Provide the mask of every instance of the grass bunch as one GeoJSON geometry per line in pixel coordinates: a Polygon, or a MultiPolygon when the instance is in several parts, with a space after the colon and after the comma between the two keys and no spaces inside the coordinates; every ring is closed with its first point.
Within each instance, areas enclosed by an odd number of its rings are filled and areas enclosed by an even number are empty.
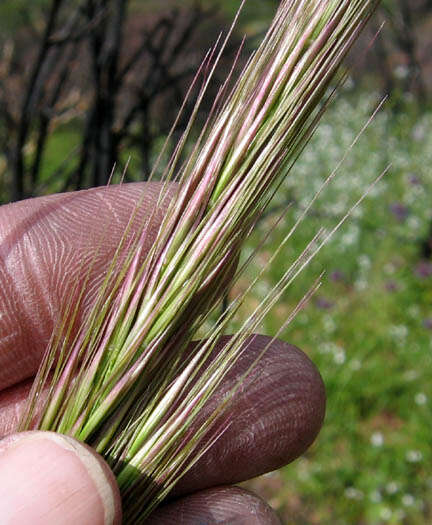
{"type": "MultiPolygon", "coordinates": [[[[379,0],[282,0],[268,34],[234,83],[230,75],[217,96],[209,118],[185,163],[180,162],[193,122],[225,44],[214,46],[199,71],[207,73],[189,126],[164,172],[167,183],[176,176],[178,191],[170,205],[149,253],[141,253],[152,219],[139,226],[140,234],[130,243],[127,230],[84,325],[74,330],[85,285],[77,290],[78,300],[68,303],[34,383],[21,429],[32,428],[62,432],[89,443],[107,459],[117,478],[125,501],[125,518],[129,524],[142,521],[165,496],[182,475],[219,436],[230,422],[220,416],[231,397],[197,430],[191,431],[200,411],[242,352],[247,350],[246,339],[312,255],[321,231],[243,326],[216,357],[212,354],[215,344],[243,300],[243,295],[234,300],[225,315],[219,318],[202,344],[190,346],[236,272],[236,262],[243,242],[311,136],[333,91],[344,75],[337,76],[341,62],[375,8],[379,0]]],[[[137,215],[133,214],[128,229],[136,227],[137,215]]]]}

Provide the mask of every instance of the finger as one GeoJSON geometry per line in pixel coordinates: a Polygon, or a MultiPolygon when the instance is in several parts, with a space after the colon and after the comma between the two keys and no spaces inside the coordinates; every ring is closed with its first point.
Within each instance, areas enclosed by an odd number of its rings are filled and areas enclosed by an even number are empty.
{"type": "Polygon", "coordinates": [[[272,509],[262,500],[253,494],[237,487],[225,487],[203,491],[180,499],[156,510],[145,524],[148,525],[176,525],[180,523],[191,525],[198,524],[215,525],[219,524],[242,525],[280,525],[280,521],[272,509]]]}
{"type": "Polygon", "coordinates": [[[85,280],[89,271],[82,308],[78,320],[79,324],[97,291],[106,270],[113,257],[138,202],[142,199],[129,239],[150,216],[144,244],[144,254],[153,243],[160,222],[175,188],[171,186],[161,206],[155,208],[162,185],[158,183],[115,185],[114,186],[32,199],[0,207],[0,390],[21,380],[34,375],[53,330],[55,321],[65,304],[72,300],[74,288],[85,280]]]}
{"type": "Polygon", "coordinates": [[[7,388],[0,392],[0,439],[1,439],[16,431],[21,417],[24,414],[27,400],[33,381],[32,379],[22,382],[18,385],[7,388]]]}
{"type": "MultiPolygon", "coordinates": [[[[238,383],[264,349],[268,348],[258,364],[246,378],[230,404],[223,420],[229,424],[223,434],[179,482],[174,490],[175,494],[191,493],[205,488],[237,483],[282,467],[302,454],[313,443],[321,428],[325,413],[325,389],[320,375],[315,366],[304,353],[297,348],[282,341],[256,335],[246,341],[246,348],[236,366],[232,369],[193,425],[197,430],[211,416],[226,396],[238,383]]],[[[230,339],[225,337],[220,339],[218,351],[230,339]]]]}
{"type": "MultiPolygon", "coordinates": [[[[189,493],[209,487],[236,483],[276,469],[288,463],[303,453],[315,439],[321,427],[325,411],[325,393],[323,383],[317,369],[304,353],[291,345],[275,339],[239,389],[230,404],[227,419],[230,425],[223,434],[179,482],[175,490],[176,495],[189,493]]],[[[198,429],[220,403],[271,341],[269,337],[255,336],[248,341],[246,350],[236,365],[228,374],[193,426],[198,429]]],[[[26,396],[32,383],[27,382],[0,393],[0,436],[15,429],[20,415],[24,409],[26,396]]],[[[222,337],[215,352],[219,352],[229,339],[222,337]]]]}
{"type": "Polygon", "coordinates": [[[121,523],[120,493],[113,475],[102,458],[88,447],[68,437],[53,433],[37,432],[28,432],[11,436],[0,442],[0,514],[2,523],[13,523],[17,525],[77,525],[117,525],[121,523]]]}

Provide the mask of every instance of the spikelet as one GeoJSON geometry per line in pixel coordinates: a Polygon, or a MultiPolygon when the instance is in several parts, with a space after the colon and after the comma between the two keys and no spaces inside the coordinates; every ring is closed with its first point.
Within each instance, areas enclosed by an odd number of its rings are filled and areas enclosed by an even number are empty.
{"type": "MultiPolygon", "coordinates": [[[[155,243],[148,254],[140,253],[149,223],[141,225],[141,236],[131,245],[126,244],[126,234],[87,319],[76,336],[70,328],[76,320],[79,304],[69,305],[58,328],[33,386],[27,411],[20,428],[37,428],[65,433],[90,444],[106,458],[116,475],[125,501],[127,523],[140,523],[165,496],[179,478],[205,451],[225,428],[218,417],[225,406],[192,435],[190,429],[199,412],[244,349],[246,338],[309,259],[316,238],[246,322],[243,330],[233,338],[216,359],[208,360],[218,338],[239,307],[242,297],[234,301],[226,315],[217,322],[204,343],[186,350],[222,296],[227,283],[235,273],[235,265],[242,243],[308,141],[325,109],[328,98],[342,78],[338,73],[341,62],[378,4],[380,0],[283,0],[263,42],[250,59],[232,88],[228,81],[221,89],[208,121],[185,163],[178,165],[191,125],[165,170],[167,182],[178,173],[179,188],[160,227],[155,243]]],[[[202,65],[211,72],[200,93],[194,115],[197,111],[222,49],[215,47],[202,65]]]]}

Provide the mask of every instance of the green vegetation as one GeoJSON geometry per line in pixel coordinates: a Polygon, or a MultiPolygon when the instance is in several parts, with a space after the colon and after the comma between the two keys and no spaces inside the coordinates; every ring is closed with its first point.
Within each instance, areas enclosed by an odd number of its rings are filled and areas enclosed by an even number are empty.
{"type": "MultiPolygon", "coordinates": [[[[432,123],[430,112],[417,117],[411,109],[394,116],[388,107],[378,115],[349,155],[339,174],[303,223],[250,301],[257,302],[277,280],[286,265],[304,246],[319,226],[331,227],[390,161],[392,165],[390,172],[372,191],[369,197],[352,215],[287,294],[263,326],[264,333],[274,333],[307,288],[322,270],[326,271],[322,288],[281,337],[304,349],[320,369],[327,387],[328,405],[325,425],[316,443],[304,458],[276,473],[253,483],[252,487],[268,497],[284,518],[284,523],[333,524],[430,523],[432,492],[430,429],[432,392],[432,262],[421,258],[421,243],[427,237],[432,214],[430,202],[432,179],[432,123]]],[[[357,93],[355,97],[343,96],[335,103],[287,183],[278,193],[276,200],[281,206],[291,198],[294,202],[284,222],[258,257],[258,266],[274,250],[326,176],[331,172],[375,107],[376,99],[357,93]]],[[[268,217],[249,247],[251,251],[276,217],[268,217]]]]}

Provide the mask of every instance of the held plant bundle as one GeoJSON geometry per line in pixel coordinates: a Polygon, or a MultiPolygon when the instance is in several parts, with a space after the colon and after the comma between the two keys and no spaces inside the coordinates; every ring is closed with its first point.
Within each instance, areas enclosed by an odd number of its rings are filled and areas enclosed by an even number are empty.
{"type": "MultiPolygon", "coordinates": [[[[87,442],[105,457],[116,475],[123,497],[126,523],[140,523],[168,493],[179,478],[206,451],[230,423],[224,411],[230,400],[229,394],[219,409],[195,431],[190,430],[200,411],[245,348],[244,341],[325,239],[320,231],[246,323],[214,359],[212,352],[221,334],[238,309],[244,295],[237,297],[214,325],[201,345],[190,345],[222,297],[226,284],[236,276],[236,263],[241,245],[311,136],[335,87],[344,76],[337,73],[343,59],[380,0],[283,0],[268,33],[233,86],[230,77],[221,88],[207,122],[185,163],[179,163],[195,116],[224,45],[212,49],[200,70],[208,72],[189,125],[165,171],[166,191],[160,195],[161,206],[175,173],[178,188],[157,234],[155,243],[147,254],[141,253],[152,218],[140,225],[140,237],[130,243],[127,230],[86,321],[77,328],[76,321],[83,290],[77,289],[77,300],[67,304],[34,383],[20,430],[31,428],[61,432],[87,442]]],[[[135,212],[129,225],[138,219],[135,212]]]]}

